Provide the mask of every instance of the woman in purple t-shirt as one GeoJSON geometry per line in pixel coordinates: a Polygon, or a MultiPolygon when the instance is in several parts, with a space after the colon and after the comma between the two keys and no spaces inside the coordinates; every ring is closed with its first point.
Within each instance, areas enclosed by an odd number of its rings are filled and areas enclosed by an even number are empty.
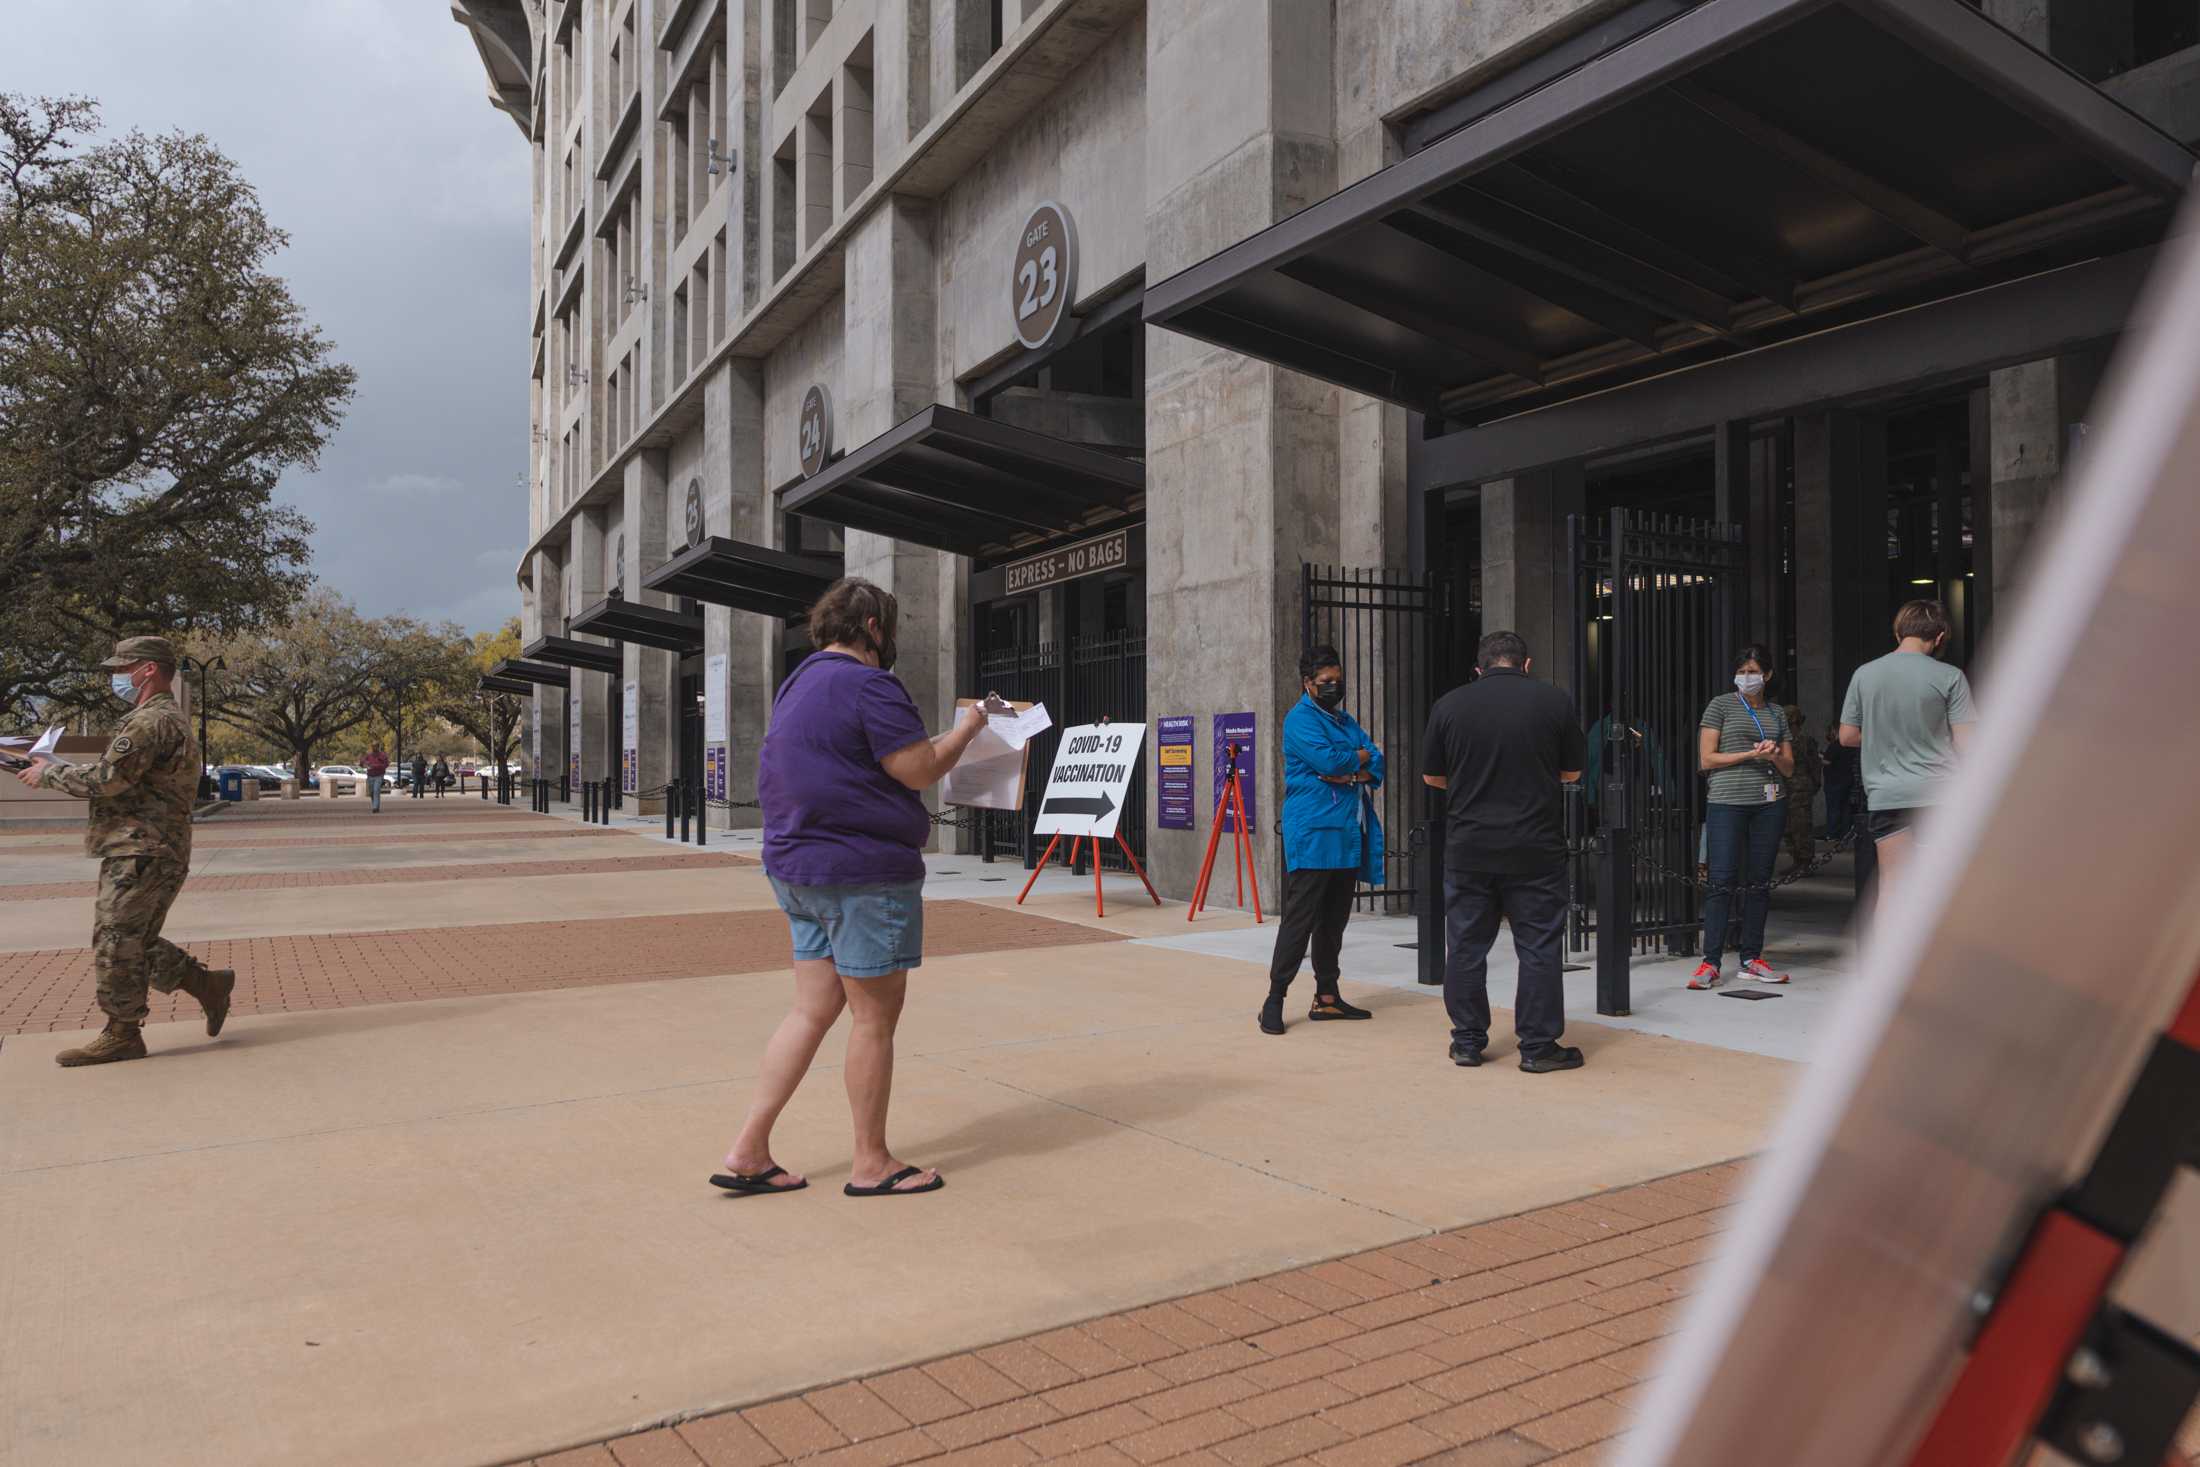
{"type": "Polygon", "coordinates": [[[742,1193],[791,1192],[807,1182],[774,1163],[768,1143],[775,1123],[844,1007],[852,1016],[845,1072],[855,1133],[848,1196],[891,1196],[933,1191],[945,1184],[938,1172],[904,1164],[889,1151],[885,1134],[895,1031],[906,994],[907,970],[921,964],[923,850],[931,829],[919,792],[944,777],[984,725],[984,713],[972,706],[949,731],[931,739],[905,687],[892,675],[898,614],[895,598],[867,581],[848,577],[832,585],[810,611],[808,629],[815,651],[780,687],[760,753],[758,791],[763,812],[765,870],[792,930],[795,1004],[768,1042],[752,1107],[714,1185],[742,1193]]]}

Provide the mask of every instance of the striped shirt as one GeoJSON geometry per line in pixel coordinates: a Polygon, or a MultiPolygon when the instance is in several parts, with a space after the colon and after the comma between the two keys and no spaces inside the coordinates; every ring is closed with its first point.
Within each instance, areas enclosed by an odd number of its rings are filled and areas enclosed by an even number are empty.
{"type": "MultiPolygon", "coordinates": [[[[1752,710],[1736,692],[1716,695],[1706,706],[1699,727],[1718,731],[1717,753],[1727,754],[1745,752],[1766,737],[1780,743],[1790,737],[1782,708],[1771,704],[1752,710]]],[[[1787,783],[1769,760],[1739,764],[1712,772],[1706,778],[1706,801],[1721,805],[1754,805],[1766,803],[1764,788],[1768,781],[1777,782],[1784,797],[1787,783]]]]}

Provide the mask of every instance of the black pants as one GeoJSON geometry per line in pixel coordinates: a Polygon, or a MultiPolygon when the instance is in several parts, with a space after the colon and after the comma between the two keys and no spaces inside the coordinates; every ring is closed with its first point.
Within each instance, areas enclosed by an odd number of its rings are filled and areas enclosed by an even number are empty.
{"type": "Polygon", "coordinates": [[[1357,881],[1356,869],[1288,869],[1285,875],[1283,910],[1271,966],[1270,993],[1279,997],[1287,991],[1298,972],[1311,941],[1317,993],[1336,994],[1340,974],[1339,955],[1357,881]]]}
{"type": "Polygon", "coordinates": [[[1497,935],[1500,915],[1510,924],[1518,963],[1518,990],[1513,1013],[1520,1054],[1528,1057],[1556,1047],[1564,1029],[1563,959],[1562,949],[1566,900],[1564,868],[1536,874],[1496,873],[1447,868],[1444,873],[1447,950],[1444,996],[1454,1042],[1479,1050],[1487,1045],[1491,1015],[1487,991],[1487,955],[1497,935]]]}

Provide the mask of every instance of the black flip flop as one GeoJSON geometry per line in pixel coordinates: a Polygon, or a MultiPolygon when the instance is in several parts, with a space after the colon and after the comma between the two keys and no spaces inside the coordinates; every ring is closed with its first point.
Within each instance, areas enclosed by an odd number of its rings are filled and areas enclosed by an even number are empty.
{"type": "Polygon", "coordinates": [[[901,1188],[898,1184],[922,1173],[926,1169],[908,1165],[873,1187],[859,1187],[851,1183],[843,1186],[844,1194],[851,1197],[907,1196],[933,1192],[944,1186],[944,1176],[936,1175],[930,1183],[919,1187],[901,1188]]]}
{"type": "Polygon", "coordinates": [[[801,1191],[809,1184],[805,1180],[786,1186],[775,1185],[772,1179],[786,1175],[785,1168],[776,1165],[756,1174],[733,1173],[712,1175],[709,1180],[712,1185],[739,1194],[766,1194],[801,1191]]]}

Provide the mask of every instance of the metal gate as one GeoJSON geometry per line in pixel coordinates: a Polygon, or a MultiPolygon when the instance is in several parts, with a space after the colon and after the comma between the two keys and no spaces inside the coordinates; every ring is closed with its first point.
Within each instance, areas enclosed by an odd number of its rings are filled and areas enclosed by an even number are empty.
{"type": "MultiPolygon", "coordinates": [[[[988,860],[1009,855],[1031,865],[1046,846],[1032,835],[1043,790],[1055,756],[1061,728],[1108,719],[1122,724],[1146,722],[1145,636],[1141,633],[1121,632],[1069,640],[1067,646],[1052,642],[1005,648],[979,658],[980,690],[997,692],[1010,701],[1044,702],[1055,725],[1029,744],[1024,807],[1020,817],[1005,811],[987,812],[979,833],[980,851],[988,860]]],[[[1147,854],[1145,779],[1131,780],[1117,832],[1143,864],[1147,854]]],[[[1103,869],[1130,871],[1119,849],[1109,842],[1103,853],[1103,869]]]]}
{"type": "Polygon", "coordinates": [[[1701,918],[1696,882],[1703,789],[1695,752],[1701,712],[1711,697],[1730,686],[1728,658],[1739,640],[1746,554],[1742,529],[1735,525],[1614,509],[1608,519],[1569,516],[1576,699],[1590,725],[1590,773],[1568,797],[1570,948],[1581,952],[1596,937],[1599,1013],[1624,1015],[1630,1007],[1628,964],[1633,953],[1660,949],[1681,955],[1695,951],[1701,918]]]}
{"type": "Polygon", "coordinates": [[[1435,695],[1436,669],[1445,665],[1452,616],[1450,580],[1382,568],[1357,568],[1302,564],[1302,646],[1333,645],[1345,662],[1347,708],[1384,754],[1388,778],[1375,797],[1388,842],[1386,881],[1356,894],[1358,909],[1398,913],[1440,907],[1438,900],[1419,900],[1432,887],[1425,862],[1415,859],[1430,843],[1429,802],[1419,777],[1419,745],[1435,695]]]}

